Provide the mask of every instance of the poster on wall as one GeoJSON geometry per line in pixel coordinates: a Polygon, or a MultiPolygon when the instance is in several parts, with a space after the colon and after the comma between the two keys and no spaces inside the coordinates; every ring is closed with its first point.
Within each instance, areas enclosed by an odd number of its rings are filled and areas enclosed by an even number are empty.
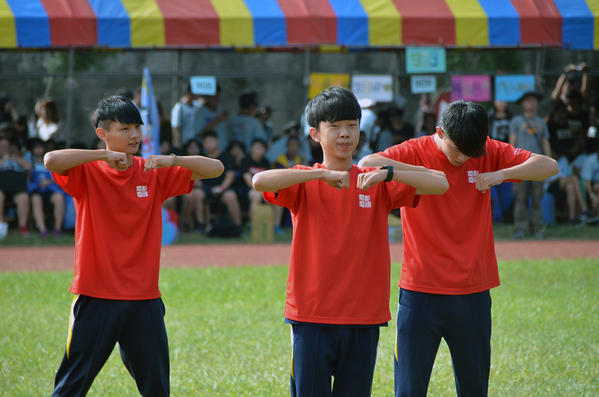
{"type": "Polygon", "coordinates": [[[391,102],[393,99],[393,79],[391,75],[353,75],[351,81],[351,89],[357,99],[370,99],[379,102],[391,102]]]}
{"type": "Polygon", "coordinates": [[[531,75],[513,75],[509,76],[495,76],[495,100],[510,102],[515,102],[526,92],[535,90],[535,76],[531,75]]]}
{"type": "Polygon", "coordinates": [[[446,52],[445,48],[439,47],[406,47],[406,69],[407,73],[442,73],[446,72],[446,52]]]}
{"type": "Polygon", "coordinates": [[[334,85],[339,86],[350,89],[350,74],[318,73],[310,73],[310,84],[308,92],[308,99],[311,99],[317,95],[322,91],[327,88],[334,85]]]}
{"type": "Polygon", "coordinates": [[[452,86],[451,97],[451,101],[462,100],[482,102],[491,101],[490,77],[485,75],[460,75],[458,76],[451,76],[451,88],[452,86]]]}
{"type": "Polygon", "coordinates": [[[430,75],[419,75],[415,76],[411,76],[411,93],[415,94],[432,93],[436,92],[436,76],[430,75]]]}

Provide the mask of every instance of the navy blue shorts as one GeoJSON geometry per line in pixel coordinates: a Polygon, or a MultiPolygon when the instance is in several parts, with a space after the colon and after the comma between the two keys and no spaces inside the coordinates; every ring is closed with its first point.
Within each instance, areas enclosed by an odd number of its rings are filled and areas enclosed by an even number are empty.
{"type": "Polygon", "coordinates": [[[395,396],[425,397],[436,355],[442,338],[446,341],[451,354],[457,392],[458,396],[478,397],[487,396],[491,357],[491,297],[489,291],[465,295],[441,295],[424,293],[400,289],[395,350],[395,396]]]}
{"type": "Polygon", "coordinates": [[[324,326],[301,324],[291,324],[292,360],[290,385],[292,397],[353,397],[361,397],[370,396],[375,365],[380,330],[379,326],[371,327],[352,327],[324,326]]]}
{"type": "Polygon", "coordinates": [[[111,354],[117,342],[120,348],[121,359],[134,379],[141,395],[161,397],[168,396],[170,392],[169,373],[170,375],[168,341],[164,322],[165,308],[160,298],[149,300],[109,300],[77,295],[73,301],[64,357],[55,377],[55,389],[52,396],[85,396],[97,375],[111,354]]]}

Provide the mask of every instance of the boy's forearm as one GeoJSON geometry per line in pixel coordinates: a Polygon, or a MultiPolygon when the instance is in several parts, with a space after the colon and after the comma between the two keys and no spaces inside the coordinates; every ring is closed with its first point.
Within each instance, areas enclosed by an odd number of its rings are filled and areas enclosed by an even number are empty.
{"type": "Polygon", "coordinates": [[[258,191],[275,192],[297,184],[307,182],[313,180],[319,180],[324,179],[324,170],[320,169],[314,170],[284,169],[277,169],[275,170],[269,170],[257,173],[253,176],[252,181],[253,188],[258,191]]]}
{"type": "Polygon", "coordinates": [[[108,158],[108,151],[101,149],[97,150],[77,149],[63,149],[61,150],[57,150],[46,153],[44,157],[44,164],[46,169],[57,174],[63,174],[72,168],[82,164],[94,161],[106,161],[108,158]]]}
{"type": "Polygon", "coordinates": [[[416,194],[424,194],[431,195],[444,194],[449,188],[449,184],[444,173],[440,171],[431,170],[424,168],[424,171],[394,171],[393,181],[404,183],[415,188],[416,190],[416,194]]]}
{"type": "MultiPolygon", "coordinates": [[[[214,178],[219,176],[224,172],[224,167],[221,161],[217,159],[213,159],[202,156],[176,156],[176,165],[192,170],[192,180],[214,178]]],[[[174,155],[173,160],[174,162],[174,155]]]]}
{"type": "Polygon", "coordinates": [[[400,162],[383,156],[378,154],[373,154],[364,157],[359,163],[359,167],[374,167],[386,165],[393,166],[395,171],[407,171],[416,172],[429,171],[425,167],[412,165],[400,162]]]}
{"type": "Polygon", "coordinates": [[[547,156],[532,153],[528,160],[521,164],[501,170],[503,176],[503,180],[513,180],[511,179],[519,180],[542,181],[547,179],[559,173],[559,167],[557,161],[547,156]]]}

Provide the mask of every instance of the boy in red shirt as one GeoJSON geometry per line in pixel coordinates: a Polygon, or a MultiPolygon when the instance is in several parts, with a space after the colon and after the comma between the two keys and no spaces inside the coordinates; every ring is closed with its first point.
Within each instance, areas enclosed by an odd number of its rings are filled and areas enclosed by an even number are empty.
{"type": "Polygon", "coordinates": [[[446,174],[450,188],[445,195],[422,197],[417,208],[401,208],[404,248],[400,287],[395,358],[395,396],[426,397],[429,380],[441,338],[445,339],[451,352],[458,396],[487,396],[490,369],[491,307],[490,289],[500,285],[494,247],[490,193],[489,188],[509,180],[544,180],[558,172],[557,163],[551,158],[515,148],[511,145],[488,138],[489,119],[484,107],[472,102],[457,101],[450,104],[443,114],[441,127],[437,127],[434,135],[411,140],[362,159],[361,164],[372,166],[388,164],[400,169],[405,163],[442,171],[446,174]]]}
{"type": "Polygon", "coordinates": [[[390,264],[387,216],[394,207],[417,205],[419,194],[441,194],[448,189],[447,181],[442,173],[427,170],[422,167],[405,167],[408,171],[374,168],[360,168],[352,164],[352,154],[359,141],[361,109],[352,91],[339,87],[331,87],[311,100],[306,110],[312,139],[321,144],[324,154],[323,163],[311,167],[297,165],[290,169],[269,170],[253,175],[253,188],[262,192],[267,202],[289,208],[292,214],[293,234],[285,313],[286,322],[291,323],[292,345],[291,396],[370,396],[380,327],[389,322],[390,264]]]}
{"type": "Polygon", "coordinates": [[[162,228],[161,211],[162,202],[169,197],[189,193],[195,179],[216,177],[222,173],[224,167],[220,161],[199,156],[151,156],[146,159],[136,156],[141,140],[141,116],[135,105],[124,96],[113,96],[101,100],[91,117],[97,135],[107,146],[106,150],[88,150],[68,149],[49,152],[45,156],[45,165],[59,185],[74,198],[77,214],[75,234],[74,278],[70,290],[75,296],[72,306],[65,354],[56,376],[53,396],[84,396],[118,341],[123,362],[135,380],[139,391],[144,396],[168,396],[170,391],[168,343],[164,321],[164,309],[158,285],[162,228]]]}

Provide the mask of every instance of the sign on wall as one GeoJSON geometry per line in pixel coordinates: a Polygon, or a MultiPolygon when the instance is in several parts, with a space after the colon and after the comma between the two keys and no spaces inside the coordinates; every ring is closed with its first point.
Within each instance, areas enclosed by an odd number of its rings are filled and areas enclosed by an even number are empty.
{"type": "Polygon", "coordinates": [[[451,98],[452,101],[459,100],[476,101],[483,102],[490,101],[491,97],[490,86],[490,77],[483,75],[464,75],[460,76],[451,76],[451,87],[452,85],[451,98]]]}
{"type": "Polygon", "coordinates": [[[436,76],[428,75],[420,75],[416,76],[411,76],[411,91],[413,94],[432,93],[436,91],[436,76]]]}
{"type": "Polygon", "coordinates": [[[442,73],[446,72],[446,52],[445,48],[439,47],[406,47],[406,69],[407,73],[442,73]]]}
{"type": "Polygon", "coordinates": [[[380,102],[391,102],[393,99],[393,79],[391,75],[354,75],[351,80],[351,89],[357,99],[371,99],[380,102]]]}
{"type": "Polygon", "coordinates": [[[495,100],[501,101],[514,102],[516,101],[526,92],[535,90],[535,76],[531,75],[514,75],[510,76],[495,76],[495,100]]]}
{"type": "Polygon", "coordinates": [[[196,95],[215,95],[217,91],[216,86],[217,86],[216,77],[212,76],[195,76],[190,78],[190,82],[191,88],[192,93],[196,95]]]}

